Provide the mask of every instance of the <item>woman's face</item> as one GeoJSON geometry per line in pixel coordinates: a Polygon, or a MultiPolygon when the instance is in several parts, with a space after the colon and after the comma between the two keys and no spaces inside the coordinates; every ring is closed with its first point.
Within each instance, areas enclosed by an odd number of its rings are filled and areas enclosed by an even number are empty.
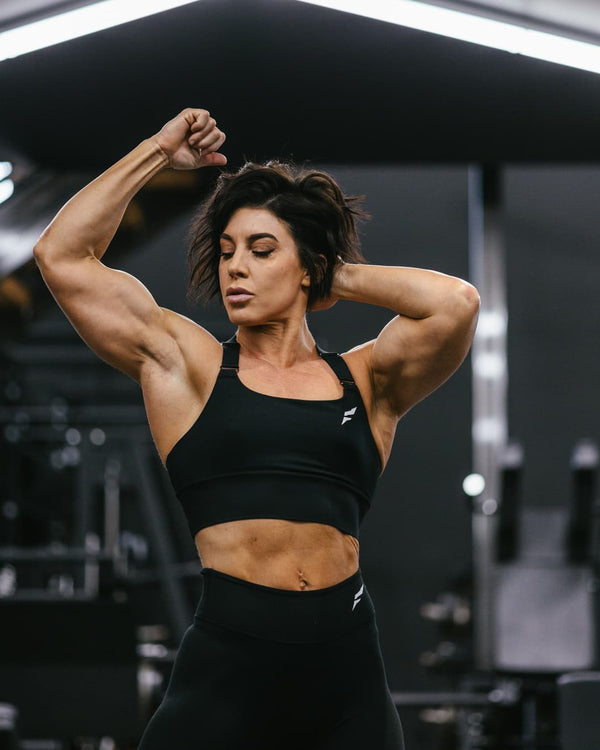
{"type": "Polygon", "coordinates": [[[301,265],[296,244],[286,224],[279,219],[269,210],[260,208],[240,208],[231,217],[220,238],[221,254],[219,265],[219,282],[224,304],[230,320],[237,325],[259,325],[288,320],[305,314],[310,279],[305,269],[301,265]]]}

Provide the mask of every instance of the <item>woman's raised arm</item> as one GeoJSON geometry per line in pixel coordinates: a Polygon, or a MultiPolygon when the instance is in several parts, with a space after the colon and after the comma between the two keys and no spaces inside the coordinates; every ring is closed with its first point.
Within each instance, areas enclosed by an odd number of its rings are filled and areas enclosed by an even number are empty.
{"type": "Polygon", "coordinates": [[[363,355],[370,376],[374,400],[399,417],[444,382],[461,364],[469,350],[474,334],[479,306],[479,296],[475,287],[460,279],[433,271],[415,268],[342,264],[336,272],[331,298],[351,300],[386,307],[398,314],[383,329],[375,340],[355,350],[363,355]]]}
{"type": "Polygon", "coordinates": [[[140,380],[142,364],[150,359],[168,358],[173,350],[172,324],[176,316],[161,309],[143,284],[129,274],[108,268],[100,261],[117,230],[129,201],[149,179],[165,168],[187,169],[226,164],[226,157],[218,152],[225,138],[208,111],[200,109],[186,109],[164,126],[160,132],[145,141],[78,193],[64,206],[39,239],[34,250],[34,255],[44,279],[56,300],[80,335],[99,356],[136,379],[140,380]]]}

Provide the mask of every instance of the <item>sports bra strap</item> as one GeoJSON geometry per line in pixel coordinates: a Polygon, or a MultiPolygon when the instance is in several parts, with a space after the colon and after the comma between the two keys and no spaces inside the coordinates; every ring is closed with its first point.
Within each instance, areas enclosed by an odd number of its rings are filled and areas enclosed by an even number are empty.
{"type": "Polygon", "coordinates": [[[344,386],[355,386],[355,381],[344,359],[340,354],[332,352],[324,352],[317,344],[317,350],[319,354],[328,364],[337,376],[340,382],[344,386]]]}
{"type": "Polygon", "coordinates": [[[240,347],[234,334],[229,340],[223,342],[223,357],[221,367],[221,374],[235,373],[239,368],[239,357],[240,347]]]}
{"type": "MultiPolygon", "coordinates": [[[[317,350],[320,356],[326,361],[338,378],[342,386],[352,386],[356,387],[353,377],[345,361],[338,353],[330,352],[326,352],[316,345],[317,350]]],[[[224,375],[232,374],[239,369],[239,357],[240,347],[234,334],[229,340],[223,342],[223,356],[221,368],[221,374],[224,375]]]]}

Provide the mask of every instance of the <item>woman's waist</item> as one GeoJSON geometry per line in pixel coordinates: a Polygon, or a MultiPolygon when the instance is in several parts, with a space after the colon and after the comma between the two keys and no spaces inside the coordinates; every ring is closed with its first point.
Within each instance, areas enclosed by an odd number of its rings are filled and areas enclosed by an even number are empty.
{"type": "Polygon", "coordinates": [[[203,593],[194,618],[197,627],[206,624],[239,632],[248,635],[286,643],[315,643],[330,640],[370,622],[375,628],[375,615],[373,605],[364,583],[360,569],[332,586],[306,591],[291,590],[257,584],[210,568],[204,568],[202,572],[203,578],[203,593]]]}
{"type": "Polygon", "coordinates": [[[294,591],[309,591],[332,586],[354,574],[359,566],[359,544],[357,539],[334,528],[323,524],[272,519],[247,519],[220,524],[203,529],[196,534],[195,541],[203,566],[259,585],[294,591]]]}

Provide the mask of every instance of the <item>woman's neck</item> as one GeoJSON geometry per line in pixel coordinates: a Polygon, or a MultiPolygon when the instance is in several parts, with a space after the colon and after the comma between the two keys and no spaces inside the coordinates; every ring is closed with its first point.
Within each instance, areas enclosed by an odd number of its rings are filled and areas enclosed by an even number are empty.
{"type": "Polygon", "coordinates": [[[305,317],[295,326],[288,323],[276,323],[260,326],[238,326],[236,337],[244,355],[265,361],[282,368],[289,367],[301,361],[313,358],[316,350],[314,339],[309,329],[305,317]]]}

